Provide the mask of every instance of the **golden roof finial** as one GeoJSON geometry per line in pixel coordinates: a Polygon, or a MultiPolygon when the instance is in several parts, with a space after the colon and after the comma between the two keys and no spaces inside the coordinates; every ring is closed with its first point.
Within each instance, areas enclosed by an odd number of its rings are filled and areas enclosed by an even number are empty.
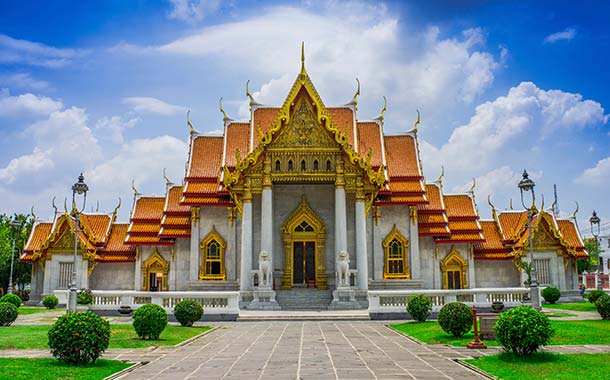
{"type": "Polygon", "coordinates": [[[140,194],[136,188],[135,185],[135,179],[133,179],[132,182],[132,189],[134,193],[134,196],[140,195],[140,194]]]}
{"type": "Polygon", "coordinates": [[[357,105],[357,99],[360,94],[360,82],[358,78],[356,78],[357,84],[357,89],[354,95],[352,102],[355,105],[357,105]]]}
{"type": "Polygon", "coordinates": [[[247,80],[246,85],[246,95],[249,99],[250,100],[249,105],[252,106],[252,104],[256,103],[252,95],[249,91],[249,84],[250,80],[247,80]]]}
{"type": "Polygon", "coordinates": [[[445,174],[445,170],[443,165],[441,165],[441,173],[437,180],[434,182],[437,182],[439,185],[442,192],[443,183],[443,179],[445,174]]]}
{"type": "Polygon", "coordinates": [[[416,133],[418,132],[418,125],[419,125],[421,120],[420,117],[420,112],[419,110],[415,110],[417,111],[417,119],[414,124],[413,128],[413,132],[416,133]]]}
{"type": "Polygon", "coordinates": [[[305,72],[305,60],[304,45],[304,41],[302,41],[301,58],[301,73],[304,74],[305,72]]]}
{"type": "Polygon", "coordinates": [[[494,213],[496,212],[496,210],[494,206],[491,201],[491,196],[492,195],[488,194],[488,203],[491,208],[493,214],[494,213]]]}
{"type": "Polygon", "coordinates": [[[52,200],[52,206],[54,209],[55,214],[56,216],[58,212],[58,208],[55,203],[56,197],[54,196],[52,200]]]}
{"type": "Polygon", "coordinates": [[[163,175],[166,183],[166,187],[167,186],[172,183],[170,179],[168,177],[166,173],[166,168],[163,168],[163,175]]]}
{"type": "Polygon", "coordinates": [[[99,212],[99,200],[97,200],[96,205],[96,212],[95,210],[96,213],[99,212]]]}
{"type": "Polygon", "coordinates": [[[32,206],[31,209],[31,215],[34,221],[36,221],[36,216],[34,212],[34,206],[32,206]]]}
{"type": "Polygon", "coordinates": [[[513,210],[512,198],[509,199],[509,204],[510,210],[513,210]]]}
{"type": "Polygon", "coordinates": [[[576,207],[575,211],[573,212],[572,217],[575,221],[576,220],[576,216],[579,211],[579,206],[578,202],[575,201],[576,207]]]}
{"type": "Polygon", "coordinates": [[[541,212],[544,212],[545,211],[544,208],[545,201],[544,196],[544,194],[541,194],[542,203],[541,204],[541,212]]]}
{"type": "Polygon", "coordinates": [[[118,203],[114,210],[113,214],[116,215],[118,211],[121,206],[122,202],[121,197],[118,198],[118,203]]]}
{"type": "Polygon", "coordinates": [[[190,120],[190,110],[187,110],[187,115],[186,120],[187,118],[187,124],[189,127],[189,132],[191,135],[196,132],[190,120]]]}
{"type": "Polygon", "coordinates": [[[382,110],[380,112],[379,116],[376,118],[378,119],[382,121],[383,121],[385,112],[387,109],[387,100],[385,96],[383,96],[384,102],[384,104],[382,110]]]}
{"type": "Polygon", "coordinates": [[[474,197],[474,195],[476,184],[476,180],[473,176],[473,183],[469,191],[474,197]]]}
{"type": "Polygon", "coordinates": [[[225,122],[230,119],[227,115],[223,107],[222,102],[223,98],[221,97],[219,100],[219,105],[220,111],[223,115],[223,121],[225,122]]]}

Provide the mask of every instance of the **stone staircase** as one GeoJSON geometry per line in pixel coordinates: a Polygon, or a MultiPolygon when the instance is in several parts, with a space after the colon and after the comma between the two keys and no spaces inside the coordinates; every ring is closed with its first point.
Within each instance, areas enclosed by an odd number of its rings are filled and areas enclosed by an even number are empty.
{"type": "Polygon", "coordinates": [[[331,290],[322,290],[314,288],[294,288],[290,290],[278,290],[276,293],[276,299],[282,310],[327,310],[332,300],[332,294],[331,290]]]}

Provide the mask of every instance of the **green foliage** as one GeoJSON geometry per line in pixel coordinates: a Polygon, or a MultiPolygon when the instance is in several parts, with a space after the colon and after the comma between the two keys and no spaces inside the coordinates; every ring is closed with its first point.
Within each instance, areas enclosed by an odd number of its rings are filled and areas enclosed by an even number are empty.
{"type": "Polygon", "coordinates": [[[148,339],[157,340],[164,329],[167,326],[168,320],[167,312],[160,306],[155,304],[148,304],[140,307],[133,314],[133,326],[136,332],[141,339],[148,339]]]}
{"type": "Polygon", "coordinates": [[[606,294],[603,290],[599,290],[595,289],[590,291],[587,297],[590,303],[595,304],[598,299],[606,294]]]}
{"type": "Polygon", "coordinates": [[[8,326],[12,324],[16,319],[18,315],[18,308],[11,303],[7,302],[0,302],[0,326],[8,326]]]}
{"type": "Polygon", "coordinates": [[[13,304],[17,309],[21,306],[22,302],[21,298],[17,295],[15,294],[6,294],[0,298],[0,302],[5,302],[13,304]]]}
{"type": "Polygon", "coordinates": [[[2,214],[0,217],[0,287],[6,292],[8,288],[8,284],[10,275],[10,266],[12,251],[12,242],[14,237],[15,240],[13,275],[13,279],[15,286],[15,292],[17,293],[25,288],[25,285],[30,283],[31,271],[31,263],[19,262],[19,255],[29,236],[33,221],[30,215],[17,214],[13,216],[2,214]],[[16,230],[10,226],[10,221],[15,217],[21,222],[22,226],[21,230],[16,230]]]}
{"type": "Polygon", "coordinates": [[[525,287],[530,287],[531,281],[531,277],[532,267],[530,263],[528,262],[522,261],[521,264],[522,271],[523,271],[526,273],[527,277],[527,279],[523,282],[525,287]]]}
{"type": "Polygon", "coordinates": [[[407,308],[408,313],[417,321],[422,322],[426,321],[427,317],[429,316],[432,309],[432,303],[430,297],[423,295],[415,295],[410,297],[408,301],[407,308]]]}
{"type": "Polygon", "coordinates": [[[110,338],[110,326],[108,321],[89,311],[85,312],[75,312],[66,314],[60,317],[48,332],[48,344],[51,350],[52,355],[60,361],[69,364],[87,364],[91,362],[95,363],[96,359],[105,351],[108,346],[110,338]]]}
{"type": "Polygon", "coordinates": [[[596,271],[598,268],[600,253],[604,252],[602,244],[597,243],[593,237],[584,239],[585,248],[589,254],[589,258],[585,259],[581,259],[577,260],[578,272],[580,275],[584,270],[590,273],[596,271]]]}
{"type": "Polygon", "coordinates": [[[602,319],[606,320],[610,320],[610,295],[604,295],[600,297],[599,297],[595,303],[596,308],[602,319]]]}
{"type": "Polygon", "coordinates": [[[48,295],[43,298],[42,303],[47,309],[54,309],[58,304],[58,299],[56,296],[52,295],[48,295]]]}
{"type": "Polygon", "coordinates": [[[92,304],[93,300],[93,294],[91,290],[82,288],[78,293],[77,298],[77,304],[86,305],[92,304]]]}
{"type": "Polygon", "coordinates": [[[550,286],[551,287],[547,287],[542,291],[542,295],[546,302],[553,304],[560,298],[561,294],[558,288],[550,286]]]}
{"type": "Polygon", "coordinates": [[[174,316],[179,323],[183,326],[192,326],[194,322],[199,321],[202,317],[204,312],[202,306],[198,302],[191,300],[183,300],[175,305],[174,310],[174,316]]]}
{"type": "Polygon", "coordinates": [[[500,314],[494,326],[497,341],[503,346],[505,350],[513,352],[516,356],[524,356],[529,355],[537,351],[539,347],[549,344],[555,332],[551,325],[550,319],[539,311],[530,307],[520,306],[500,314]]]}
{"type": "Polygon", "coordinates": [[[471,308],[465,304],[460,302],[452,302],[443,306],[440,311],[438,317],[438,323],[445,332],[454,336],[455,337],[461,337],[472,329],[473,315],[471,308]]]}

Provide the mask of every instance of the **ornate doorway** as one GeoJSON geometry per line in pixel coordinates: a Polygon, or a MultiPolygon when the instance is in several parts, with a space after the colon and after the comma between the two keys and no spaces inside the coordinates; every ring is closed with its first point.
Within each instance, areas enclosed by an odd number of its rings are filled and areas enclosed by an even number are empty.
{"type": "Polygon", "coordinates": [[[288,218],[281,229],[282,236],[284,243],[284,272],[282,278],[282,289],[289,289],[295,286],[305,286],[326,289],[327,285],[324,250],[326,237],[326,228],[322,220],[309,206],[304,195],[299,205],[288,218]]]}

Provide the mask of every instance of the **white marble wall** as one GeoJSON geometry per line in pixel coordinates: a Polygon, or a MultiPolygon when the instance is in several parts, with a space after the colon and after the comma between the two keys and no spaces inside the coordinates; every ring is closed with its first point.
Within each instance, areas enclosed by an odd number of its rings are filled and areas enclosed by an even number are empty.
{"type": "Polygon", "coordinates": [[[98,263],[91,275],[89,281],[90,288],[94,290],[133,290],[135,271],[135,262],[128,262],[126,263],[98,263]]]}

